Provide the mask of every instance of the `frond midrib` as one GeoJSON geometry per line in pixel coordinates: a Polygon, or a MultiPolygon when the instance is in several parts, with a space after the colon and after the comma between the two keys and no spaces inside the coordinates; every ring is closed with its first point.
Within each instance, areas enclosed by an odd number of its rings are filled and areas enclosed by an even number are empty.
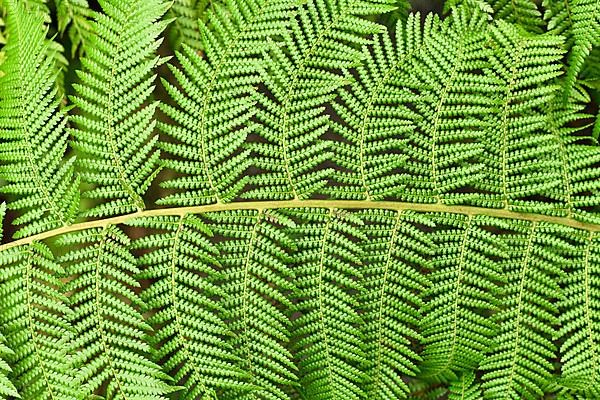
{"type": "Polygon", "coordinates": [[[295,199],[293,200],[263,201],[238,201],[227,203],[216,203],[208,205],[145,210],[119,216],[73,224],[10,242],[0,246],[0,252],[7,249],[59,236],[70,232],[81,231],[93,228],[103,228],[109,225],[125,224],[137,218],[163,216],[184,216],[188,214],[200,214],[212,212],[243,210],[255,210],[305,208],[349,209],[359,210],[364,209],[380,209],[396,211],[410,211],[428,213],[442,213],[461,214],[469,216],[479,215],[500,218],[561,225],[590,232],[600,232],[600,223],[583,222],[572,217],[562,217],[533,213],[514,211],[503,208],[491,208],[462,205],[453,205],[438,203],[423,203],[392,201],[355,200],[307,200],[295,199]]]}

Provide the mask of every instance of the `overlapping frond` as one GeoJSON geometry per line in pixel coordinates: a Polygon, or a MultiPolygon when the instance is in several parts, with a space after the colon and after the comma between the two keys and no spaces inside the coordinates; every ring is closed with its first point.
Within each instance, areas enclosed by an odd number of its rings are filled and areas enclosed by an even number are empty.
{"type": "Polygon", "coordinates": [[[421,297],[430,284],[428,277],[422,273],[428,269],[429,262],[428,257],[433,253],[434,242],[414,225],[433,226],[428,219],[414,213],[378,211],[372,210],[362,214],[366,225],[362,229],[366,236],[363,248],[363,288],[364,292],[361,308],[364,312],[363,318],[365,322],[364,335],[367,366],[366,371],[368,382],[364,387],[367,398],[375,400],[405,398],[409,390],[402,377],[416,375],[419,370],[416,364],[422,360],[416,349],[422,337],[418,328],[421,323],[423,303],[421,297]]]}
{"type": "Polygon", "coordinates": [[[71,328],[67,320],[71,314],[66,298],[63,293],[63,284],[60,279],[64,274],[62,267],[55,261],[51,251],[45,244],[35,242],[8,250],[0,253],[0,326],[0,330],[13,354],[8,357],[12,370],[10,376],[22,399],[41,400],[61,399],[74,400],[79,398],[73,375],[73,366],[70,358],[67,354],[67,338],[70,333],[71,328]]]}
{"type": "Polygon", "coordinates": [[[517,233],[504,238],[510,250],[508,259],[502,263],[506,281],[500,296],[500,310],[492,318],[500,327],[499,333],[494,337],[495,347],[482,362],[481,369],[485,372],[482,379],[486,399],[536,399],[543,395],[545,386],[549,384],[553,369],[556,347],[552,340],[556,334],[555,327],[558,321],[556,299],[560,296],[558,283],[564,273],[563,268],[568,262],[565,256],[571,249],[571,245],[566,239],[574,234],[569,228],[537,222],[520,222],[514,221],[511,226],[517,233]]]}
{"type": "Polygon", "coordinates": [[[8,375],[12,370],[6,360],[10,357],[14,356],[14,352],[10,348],[6,346],[6,340],[0,332],[0,399],[8,399],[9,396],[14,397],[20,397],[14,385],[9,378],[8,375]]]}
{"type": "Polygon", "coordinates": [[[530,32],[536,33],[540,33],[544,24],[542,13],[539,9],[539,2],[532,0],[488,0],[494,11],[493,15],[496,20],[503,20],[520,26],[530,32]]]}
{"type": "Polygon", "coordinates": [[[60,237],[58,243],[69,250],[59,261],[64,264],[70,279],[64,288],[68,294],[72,312],[68,317],[74,332],[68,336],[68,345],[77,369],[75,375],[76,383],[86,398],[96,395],[106,399],[164,399],[170,387],[163,380],[167,377],[155,363],[150,360],[148,355],[150,348],[146,340],[151,328],[142,316],[138,308],[144,305],[134,290],[141,285],[135,278],[139,272],[135,258],[129,251],[130,239],[116,226],[109,225],[103,228],[91,229],[68,234],[60,237]]]}
{"type": "Polygon", "coordinates": [[[180,399],[217,399],[216,392],[225,389],[236,389],[239,393],[254,388],[248,381],[248,374],[241,371],[237,366],[238,361],[229,342],[233,329],[220,318],[224,305],[219,301],[227,294],[216,283],[222,274],[215,269],[219,265],[217,248],[209,240],[212,234],[207,226],[196,216],[186,215],[179,217],[160,217],[139,219],[132,222],[133,226],[148,228],[158,232],[136,240],[133,244],[134,249],[151,250],[138,259],[143,268],[138,278],[154,280],[143,292],[142,298],[153,313],[146,321],[156,329],[151,341],[154,348],[155,358],[174,379],[175,384],[185,386],[185,391],[180,395],[180,399]]]}
{"type": "Polygon", "coordinates": [[[161,199],[160,204],[194,205],[229,201],[237,196],[248,180],[243,174],[250,164],[249,151],[241,149],[248,135],[256,130],[256,125],[251,119],[255,113],[253,95],[260,80],[262,53],[267,49],[270,36],[282,35],[287,24],[287,15],[297,2],[293,0],[235,0],[228,3],[227,9],[217,4],[208,14],[208,22],[213,29],[200,22],[205,58],[186,45],[178,57],[182,70],[170,66],[180,88],[164,80],[164,85],[177,106],[164,105],[163,110],[176,124],[161,124],[161,129],[176,141],[161,143],[162,149],[174,158],[167,158],[162,163],[182,176],[162,182],[163,188],[176,189],[176,193],[161,199]]]}
{"type": "Polygon", "coordinates": [[[340,70],[357,66],[363,56],[360,47],[368,42],[367,36],[382,31],[383,27],[366,19],[366,15],[386,12],[392,9],[390,0],[310,0],[298,8],[296,15],[291,18],[289,28],[266,55],[266,70],[264,78],[265,93],[258,93],[256,97],[258,110],[256,116],[261,125],[257,132],[263,140],[248,145],[258,155],[255,164],[262,171],[250,181],[256,188],[244,193],[245,197],[261,199],[303,199],[323,190],[331,175],[332,169],[321,165],[331,158],[330,143],[320,138],[328,129],[330,116],[325,112],[325,105],[335,97],[337,89],[348,83],[348,78],[341,74],[340,70]]]}
{"type": "Polygon", "coordinates": [[[22,3],[9,0],[6,4],[9,11],[7,22],[8,42],[3,50],[7,58],[2,68],[5,75],[0,79],[0,158],[0,175],[7,183],[1,187],[2,192],[15,197],[8,207],[20,211],[20,216],[12,222],[21,228],[15,233],[15,237],[22,237],[57,228],[72,223],[79,206],[78,182],[73,173],[73,158],[64,162],[67,140],[65,126],[67,122],[66,111],[59,108],[60,100],[56,95],[55,81],[56,73],[54,62],[48,51],[50,44],[45,38],[46,31],[42,16],[38,13],[27,11],[22,3]]]}
{"type": "Polygon", "coordinates": [[[497,310],[499,289],[497,285],[503,281],[502,266],[497,260],[506,257],[506,248],[499,237],[485,228],[501,226],[503,222],[489,218],[476,216],[461,217],[449,215],[441,217],[437,223],[448,228],[438,230],[435,234],[437,250],[431,262],[431,288],[424,293],[426,300],[424,311],[425,315],[421,323],[424,347],[422,373],[427,376],[443,374],[453,371],[467,371],[476,369],[486,353],[492,348],[498,327],[488,315],[497,310]]]}
{"type": "Polygon", "coordinates": [[[288,252],[294,245],[285,230],[294,226],[292,219],[272,210],[266,211],[247,211],[207,214],[215,233],[225,240],[219,243],[221,270],[220,285],[225,293],[225,299],[222,307],[224,317],[233,333],[230,343],[234,353],[239,359],[239,366],[250,375],[250,382],[257,389],[248,393],[232,390],[227,391],[222,398],[231,400],[244,399],[284,400],[290,398],[290,389],[298,385],[297,370],[288,347],[290,336],[290,314],[295,308],[290,298],[295,286],[294,274],[289,267],[291,258],[288,252]]]}
{"type": "Polygon", "coordinates": [[[91,189],[84,192],[84,196],[101,202],[84,212],[84,216],[102,216],[120,214],[145,209],[144,195],[158,171],[159,152],[155,146],[158,136],[154,135],[156,103],[147,104],[154,87],[154,68],[164,60],[154,54],[161,41],[156,39],[168,22],[159,20],[166,11],[168,4],[161,0],[102,0],[101,4],[105,14],[96,14],[92,29],[96,33],[84,47],[85,56],[82,60],[83,70],[78,72],[80,83],[74,85],[77,95],[71,99],[78,108],[78,114],[71,118],[78,128],[70,130],[75,139],[72,145],[78,151],[77,168],[83,182],[93,185],[91,189]]]}
{"type": "Polygon", "coordinates": [[[476,204],[486,207],[495,207],[534,212],[547,212],[555,207],[547,198],[561,185],[560,160],[555,155],[560,153],[559,145],[547,128],[546,106],[551,103],[558,88],[553,79],[561,74],[562,38],[550,35],[530,35],[503,21],[498,21],[490,30],[490,39],[493,52],[489,58],[490,65],[487,72],[499,80],[494,112],[489,115],[488,129],[483,138],[485,150],[484,161],[487,166],[487,177],[478,185],[484,193],[477,198],[476,204]]]}
{"type": "Polygon", "coordinates": [[[595,398],[600,397],[600,356],[599,352],[600,328],[600,289],[600,257],[599,234],[591,232],[580,232],[577,238],[578,242],[571,256],[571,262],[564,279],[564,294],[559,304],[561,328],[558,335],[564,340],[560,348],[561,359],[562,363],[560,385],[576,390],[589,398],[595,398]]]}
{"type": "Polygon", "coordinates": [[[202,39],[198,20],[206,21],[206,10],[211,2],[221,0],[175,0],[166,16],[176,18],[169,30],[170,38],[173,44],[173,49],[179,49],[185,45],[196,51],[202,50],[202,39]]]}
{"type": "Polygon", "coordinates": [[[90,8],[87,0],[55,0],[57,17],[58,29],[61,34],[67,32],[71,46],[71,53],[73,57],[76,54],[81,54],[86,47],[93,34],[93,30],[91,21],[93,13],[90,8]]]}
{"type": "Polygon", "coordinates": [[[357,311],[359,299],[353,294],[362,289],[357,277],[362,276],[359,267],[363,250],[356,240],[366,240],[359,227],[364,223],[359,216],[336,209],[299,209],[291,211],[300,221],[292,231],[298,249],[294,259],[298,265],[295,282],[298,288],[296,308],[300,314],[293,321],[293,341],[300,372],[301,396],[315,400],[336,399],[350,400],[363,398],[366,378],[362,366],[366,365],[366,359],[362,346],[363,340],[362,321],[357,311]]]}
{"type": "Polygon", "coordinates": [[[471,372],[466,372],[460,376],[457,380],[453,380],[450,385],[449,389],[448,400],[480,400],[483,398],[481,389],[479,384],[476,380],[475,374],[471,372]]]}
{"type": "Polygon", "coordinates": [[[405,22],[398,22],[396,30],[396,43],[392,44],[388,32],[375,36],[371,46],[363,46],[363,62],[355,68],[357,76],[349,87],[341,87],[338,92],[340,100],[331,104],[340,120],[333,119],[329,121],[332,131],[341,136],[344,140],[336,143],[333,159],[340,168],[334,175],[334,180],[341,185],[329,189],[333,198],[362,199],[368,200],[389,197],[400,197],[403,184],[402,168],[408,156],[398,150],[404,147],[402,139],[406,137],[409,131],[415,128],[413,113],[404,103],[418,97],[402,86],[403,81],[399,76],[410,63],[410,59],[416,57],[425,42],[433,32],[439,30],[440,20],[431,14],[427,16],[422,28],[420,14],[411,14],[405,22]]]}

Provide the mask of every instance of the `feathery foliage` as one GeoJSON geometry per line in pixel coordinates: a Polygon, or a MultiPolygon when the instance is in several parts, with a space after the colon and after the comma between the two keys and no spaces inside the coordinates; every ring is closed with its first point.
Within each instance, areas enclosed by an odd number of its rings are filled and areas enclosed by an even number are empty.
{"type": "Polygon", "coordinates": [[[0,65],[0,219],[6,239],[0,246],[0,399],[53,400],[132,400],[165,399],[206,400],[592,399],[600,396],[600,153],[597,122],[600,74],[598,1],[588,0],[447,0],[443,16],[412,12],[406,0],[99,0],[0,0],[7,27],[0,65]]]}

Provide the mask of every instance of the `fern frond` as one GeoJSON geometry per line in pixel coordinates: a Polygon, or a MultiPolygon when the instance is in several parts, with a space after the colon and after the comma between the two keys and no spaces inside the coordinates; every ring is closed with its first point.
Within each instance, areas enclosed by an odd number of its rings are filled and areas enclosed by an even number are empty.
{"type": "Polygon", "coordinates": [[[148,359],[149,346],[145,340],[151,328],[136,308],[144,304],[133,290],[141,285],[134,277],[139,273],[135,258],[129,251],[130,239],[117,227],[109,225],[103,228],[91,229],[68,234],[59,238],[58,245],[71,249],[59,259],[66,267],[67,273],[71,278],[65,286],[65,292],[71,293],[69,297],[72,313],[69,319],[74,331],[69,337],[69,348],[77,368],[75,379],[84,396],[102,395],[105,399],[165,399],[164,395],[170,388],[161,380],[167,377],[155,363],[148,359]]]}
{"type": "Polygon", "coordinates": [[[423,294],[427,300],[424,309],[425,314],[421,325],[424,345],[422,371],[427,376],[444,374],[453,371],[466,371],[475,369],[494,343],[493,338],[499,328],[488,316],[498,308],[498,284],[503,281],[502,266],[497,260],[506,257],[506,247],[498,236],[489,232],[486,227],[502,227],[501,221],[481,216],[458,216],[448,215],[435,221],[449,228],[437,230],[434,235],[438,248],[431,262],[431,288],[423,294]]]}
{"type": "Polygon", "coordinates": [[[236,388],[241,392],[250,390],[254,387],[246,382],[248,376],[235,366],[238,362],[228,341],[231,336],[231,330],[219,316],[223,311],[223,306],[215,298],[223,298],[226,293],[214,283],[221,275],[215,268],[218,264],[218,250],[209,240],[213,233],[197,216],[187,215],[179,217],[159,217],[134,220],[131,225],[160,231],[136,240],[133,244],[133,248],[152,250],[139,257],[139,263],[144,266],[138,278],[154,280],[152,284],[143,291],[142,298],[153,313],[146,321],[157,328],[151,340],[154,346],[155,357],[174,378],[175,383],[185,387],[185,392],[180,395],[180,399],[216,399],[217,390],[236,388]]]}
{"type": "Polygon", "coordinates": [[[364,245],[363,302],[365,329],[365,349],[368,366],[366,370],[368,381],[365,390],[367,398],[375,400],[405,398],[410,390],[402,377],[413,376],[418,372],[417,362],[421,362],[421,358],[416,352],[416,346],[422,339],[419,329],[423,304],[420,294],[430,286],[429,278],[421,273],[430,264],[426,257],[432,253],[434,245],[430,238],[417,228],[415,224],[432,227],[432,223],[426,217],[408,212],[391,212],[374,210],[364,212],[365,225],[363,230],[367,238],[364,245]]]}
{"type": "Polygon", "coordinates": [[[364,61],[356,67],[357,79],[352,80],[350,87],[341,87],[338,92],[340,100],[331,104],[341,121],[333,119],[329,121],[332,130],[345,140],[336,143],[333,159],[342,169],[334,173],[334,180],[341,185],[329,188],[332,197],[338,198],[374,200],[389,197],[399,197],[403,181],[401,169],[407,159],[406,155],[396,152],[404,147],[402,139],[415,126],[409,117],[414,113],[402,104],[402,100],[414,98],[408,90],[401,86],[402,81],[398,76],[404,67],[420,50],[425,40],[439,28],[440,20],[432,15],[428,15],[422,29],[420,14],[414,14],[409,16],[406,22],[397,24],[396,33],[396,45],[392,44],[387,32],[375,37],[371,46],[363,46],[364,61]]]}
{"type": "Polygon", "coordinates": [[[494,11],[493,15],[495,20],[502,20],[511,23],[517,24],[529,32],[536,33],[541,33],[544,26],[544,20],[541,12],[538,8],[539,6],[539,2],[532,0],[488,0],[494,11]]]}
{"type": "Polygon", "coordinates": [[[348,78],[339,73],[340,70],[357,66],[362,58],[360,47],[368,42],[367,36],[382,31],[383,27],[364,18],[370,14],[383,13],[392,9],[391,0],[311,0],[299,7],[296,15],[291,18],[289,28],[278,42],[274,44],[265,56],[266,70],[264,79],[265,93],[257,94],[256,98],[258,110],[256,116],[261,125],[257,132],[264,141],[251,143],[247,146],[258,154],[254,165],[262,170],[250,182],[257,187],[244,193],[244,197],[258,199],[304,199],[322,190],[331,176],[332,170],[321,165],[331,157],[330,144],[320,138],[328,129],[330,116],[325,113],[325,105],[335,98],[337,89],[348,83],[348,78]]]}
{"type": "Polygon", "coordinates": [[[207,12],[206,10],[211,1],[217,0],[174,0],[174,1],[167,16],[176,18],[169,31],[172,43],[172,48],[178,50],[184,45],[196,51],[202,50],[202,38],[199,26],[199,20],[205,21],[207,12]]]}
{"type": "Polygon", "coordinates": [[[186,45],[178,58],[182,66],[181,70],[170,65],[180,89],[163,79],[163,84],[177,106],[164,105],[163,110],[176,124],[161,124],[161,130],[174,139],[175,143],[163,142],[160,147],[173,158],[163,160],[164,166],[182,175],[161,183],[161,187],[178,191],[160,200],[159,204],[178,205],[193,205],[232,201],[246,184],[248,178],[242,175],[250,165],[249,151],[241,149],[248,135],[256,131],[256,124],[250,120],[255,113],[252,94],[260,81],[261,53],[265,51],[269,37],[282,34],[287,23],[287,15],[296,4],[295,0],[237,0],[228,2],[227,10],[216,4],[214,12],[209,12],[207,24],[213,26],[212,30],[200,21],[205,58],[186,45]]]}
{"type": "Polygon", "coordinates": [[[160,43],[157,38],[169,22],[160,20],[168,5],[161,0],[105,0],[101,2],[105,14],[97,14],[92,28],[96,33],[84,48],[85,56],[82,60],[83,70],[78,72],[80,83],[74,85],[78,96],[71,98],[81,114],[71,117],[77,128],[70,131],[75,138],[73,144],[79,156],[76,164],[83,182],[95,185],[92,189],[83,192],[85,197],[104,201],[83,212],[84,216],[102,216],[126,213],[146,208],[142,196],[147,190],[158,171],[159,152],[155,147],[158,136],[153,136],[156,103],[145,104],[153,91],[153,69],[164,60],[154,54],[160,43]]]}
{"type": "Polygon", "coordinates": [[[4,400],[9,398],[9,396],[18,398],[21,397],[7,375],[12,371],[9,365],[6,361],[9,357],[13,357],[15,353],[8,347],[6,345],[6,340],[0,332],[0,399],[4,400]]]}
{"type": "Polygon", "coordinates": [[[600,330],[600,315],[598,311],[600,300],[600,238],[597,233],[590,232],[586,234],[582,232],[575,250],[571,256],[571,267],[564,278],[565,293],[559,304],[561,328],[558,334],[564,340],[560,349],[562,366],[560,384],[570,388],[575,389],[589,398],[600,398],[600,354],[599,350],[600,330]]]}
{"type": "Polygon", "coordinates": [[[55,0],[56,4],[57,19],[59,33],[64,34],[68,30],[68,35],[71,46],[71,54],[73,58],[77,53],[83,54],[83,49],[87,48],[87,42],[91,41],[91,36],[94,34],[91,21],[93,13],[90,8],[87,0],[55,0]]]}
{"type": "Polygon", "coordinates": [[[482,140],[487,151],[483,158],[488,167],[486,180],[480,184],[482,190],[491,194],[479,196],[476,204],[486,207],[495,207],[527,212],[551,212],[553,205],[547,198],[561,185],[560,160],[554,156],[560,152],[558,143],[546,128],[547,121],[545,106],[551,103],[558,88],[553,79],[561,74],[562,38],[550,35],[530,35],[503,21],[499,21],[490,30],[491,45],[494,51],[490,58],[489,73],[499,80],[498,95],[496,99],[496,112],[490,115],[489,127],[482,140]]]}
{"type": "Polygon", "coordinates": [[[72,223],[79,206],[78,182],[73,173],[73,159],[63,162],[67,144],[67,135],[65,128],[67,121],[66,111],[59,108],[60,100],[56,97],[54,60],[48,55],[49,43],[45,38],[46,30],[43,23],[43,17],[37,13],[28,12],[21,3],[12,0],[7,2],[9,12],[7,22],[9,40],[4,49],[7,58],[1,69],[6,73],[0,80],[0,158],[3,164],[0,168],[0,175],[8,183],[1,188],[3,193],[14,196],[15,200],[9,203],[9,207],[20,211],[21,215],[13,221],[13,225],[20,226],[14,236],[18,238],[57,228],[72,223]]]}
{"type": "Polygon", "coordinates": [[[287,348],[290,338],[290,328],[289,313],[295,309],[288,296],[294,288],[294,276],[289,267],[291,259],[287,250],[295,245],[286,234],[284,229],[293,227],[293,221],[273,210],[265,211],[247,211],[207,214],[215,233],[224,239],[219,244],[222,277],[219,281],[226,295],[223,305],[224,317],[234,335],[230,341],[235,355],[240,359],[240,365],[251,377],[250,382],[260,389],[247,394],[234,390],[227,391],[222,398],[234,400],[241,399],[261,399],[278,400],[289,399],[289,388],[298,386],[297,369],[287,348]]]}
{"type": "Polygon", "coordinates": [[[503,264],[507,282],[500,297],[500,310],[492,317],[500,327],[500,332],[495,337],[496,346],[482,362],[481,369],[485,372],[482,378],[486,399],[536,399],[544,394],[543,388],[548,384],[551,376],[556,349],[551,339],[556,335],[554,326],[558,323],[557,306],[554,301],[560,295],[558,281],[563,275],[562,267],[568,263],[565,254],[570,253],[571,245],[565,240],[575,234],[568,228],[536,222],[515,222],[511,228],[519,232],[504,239],[511,250],[509,257],[503,264]]]}
{"type": "Polygon", "coordinates": [[[475,374],[472,372],[466,372],[461,375],[458,380],[453,380],[450,385],[449,390],[448,400],[479,400],[483,398],[481,389],[479,384],[476,380],[475,374]]]}
{"type": "Polygon", "coordinates": [[[359,227],[364,223],[358,216],[336,209],[298,209],[289,212],[301,221],[292,231],[298,249],[294,259],[298,265],[295,282],[298,288],[297,309],[300,315],[293,320],[293,340],[300,371],[301,396],[315,400],[339,398],[350,400],[364,398],[364,385],[366,377],[362,367],[367,363],[363,348],[362,320],[357,312],[358,299],[352,294],[361,290],[360,283],[353,277],[361,277],[360,267],[362,250],[356,240],[366,240],[359,227]]]}
{"type": "Polygon", "coordinates": [[[60,265],[54,261],[50,249],[42,243],[34,242],[28,245],[10,249],[0,253],[0,315],[1,332],[5,336],[8,347],[15,353],[8,359],[12,366],[11,379],[23,399],[40,400],[62,399],[74,400],[79,398],[73,377],[73,365],[68,354],[67,337],[71,329],[67,321],[71,314],[63,294],[63,285],[60,278],[65,275],[60,265]]]}

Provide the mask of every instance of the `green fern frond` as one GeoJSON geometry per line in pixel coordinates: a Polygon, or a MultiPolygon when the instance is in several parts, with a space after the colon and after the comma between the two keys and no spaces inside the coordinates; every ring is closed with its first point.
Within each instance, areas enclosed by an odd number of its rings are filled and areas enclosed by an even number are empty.
{"type": "Polygon", "coordinates": [[[546,198],[557,190],[567,190],[561,187],[560,160],[554,155],[559,154],[559,144],[547,129],[546,105],[551,104],[558,88],[553,79],[561,74],[562,42],[561,38],[549,35],[530,35],[503,21],[498,21],[490,30],[493,52],[489,59],[490,65],[487,72],[499,80],[497,91],[495,113],[491,114],[488,129],[483,138],[485,150],[484,161],[488,168],[486,180],[481,183],[481,189],[491,194],[479,196],[475,203],[485,207],[489,206],[529,212],[550,212],[554,207],[546,198]]]}
{"type": "Polygon", "coordinates": [[[541,12],[539,8],[539,2],[534,0],[488,0],[494,11],[494,19],[509,22],[521,26],[526,30],[533,33],[541,33],[544,25],[544,20],[541,12]]]}
{"type": "Polygon", "coordinates": [[[59,259],[66,267],[67,273],[71,278],[65,286],[65,292],[70,293],[69,299],[72,312],[69,319],[74,331],[69,337],[69,348],[77,368],[75,379],[84,396],[102,395],[105,399],[163,399],[170,387],[162,381],[166,376],[155,363],[148,359],[149,346],[145,340],[151,328],[137,309],[145,305],[134,291],[140,284],[134,277],[139,273],[135,258],[129,251],[130,239],[117,227],[109,225],[103,228],[93,229],[68,234],[59,238],[58,244],[71,250],[59,259]]]}
{"type": "Polygon", "coordinates": [[[564,281],[565,287],[563,297],[559,304],[561,328],[558,334],[564,340],[560,348],[562,364],[560,384],[576,390],[590,398],[600,398],[600,355],[598,346],[600,338],[600,315],[598,311],[598,305],[600,301],[599,291],[600,241],[597,233],[590,232],[579,236],[577,246],[571,257],[571,269],[565,274],[564,281]]]}
{"type": "Polygon", "coordinates": [[[196,51],[198,51],[203,48],[202,43],[202,39],[199,27],[199,20],[205,21],[207,12],[206,10],[210,3],[217,0],[174,0],[169,12],[167,15],[175,19],[169,31],[171,38],[173,48],[177,50],[185,45],[196,51]]]}
{"type": "Polygon", "coordinates": [[[487,316],[498,309],[498,284],[503,281],[502,267],[498,260],[507,257],[506,248],[499,237],[489,232],[486,227],[502,227],[502,221],[476,216],[461,217],[449,215],[439,219],[438,224],[449,227],[435,232],[435,238],[438,248],[431,263],[431,288],[423,293],[426,300],[422,325],[422,334],[424,338],[423,363],[422,369],[425,376],[444,374],[453,371],[466,371],[475,369],[493,344],[493,338],[499,327],[487,316]]]}
{"type": "Polygon", "coordinates": [[[68,36],[70,41],[72,58],[78,53],[82,54],[93,34],[93,30],[91,21],[93,13],[90,8],[87,0],[55,0],[56,4],[57,19],[59,33],[64,34],[68,30],[68,36]]]}
{"type": "Polygon", "coordinates": [[[295,258],[298,265],[295,282],[298,288],[296,308],[300,314],[293,321],[293,340],[300,371],[301,396],[315,400],[326,399],[359,399],[364,397],[364,385],[366,377],[361,367],[367,363],[363,348],[362,319],[357,313],[358,299],[351,294],[361,290],[360,283],[352,277],[361,276],[359,267],[363,250],[355,240],[366,240],[359,227],[364,223],[359,216],[337,209],[297,209],[289,212],[301,221],[292,231],[298,249],[295,258]]]}
{"type": "Polygon", "coordinates": [[[219,316],[223,313],[223,305],[214,298],[221,299],[227,294],[213,282],[221,279],[222,273],[217,272],[219,250],[209,240],[213,233],[197,216],[187,215],[179,217],[162,217],[139,219],[129,223],[134,226],[149,228],[160,232],[136,240],[133,244],[134,249],[152,249],[138,259],[143,268],[138,277],[142,279],[152,279],[153,283],[143,292],[142,298],[153,313],[146,321],[157,329],[152,339],[155,356],[165,370],[174,376],[175,383],[186,387],[180,399],[217,399],[217,390],[236,389],[241,392],[250,390],[254,387],[247,383],[248,375],[235,366],[238,362],[228,341],[232,334],[230,329],[219,316]]]}
{"type": "Polygon", "coordinates": [[[215,10],[208,13],[208,24],[216,28],[209,30],[206,24],[200,22],[205,58],[195,52],[192,48],[185,46],[178,59],[182,66],[181,70],[170,66],[180,89],[163,79],[163,84],[177,106],[164,105],[163,110],[177,124],[161,124],[161,130],[177,142],[161,142],[161,148],[172,157],[163,160],[164,166],[182,175],[161,183],[162,187],[178,191],[160,200],[158,204],[179,205],[193,205],[230,201],[235,198],[246,184],[248,178],[241,175],[250,166],[249,151],[241,149],[248,135],[256,131],[256,124],[250,120],[255,113],[252,94],[260,80],[261,56],[267,45],[269,37],[282,34],[287,23],[286,17],[296,4],[296,0],[236,0],[228,3],[228,9],[216,5],[215,10]]]}
{"type": "Polygon", "coordinates": [[[250,181],[256,187],[244,193],[244,197],[258,199],[304,199],[322,190],[330,177],[333,169],[321,166],[330,156],[329,142],[320,138],[328,130],[329,116],[324,112],[326,104],[335,97],[337,89],[348,83],[348,78],[340,74],[340,70],[357,66],[363,56],[359,46],[368,43],[367,36],[383,31],[383,27],[364,18],[370,14],[383,13],[393,9],[391,0],[311,0],[300,6],[290,21],[289,28],[265,55],[266,72],[264,78],[265,93],[256,94],[258,111],[256,117],[260,124],[257,134],[265,141],[249,143],[248,147],[258,155],[254,165],[262,171],[250,181]]]}
{"type": "Polygon", "coordinates": [[[9,357],[14,357],[14,352],[10,348],[6,346],[6,340],[0,332],[0,399],[4,400],[9,398],[9,396],[18,398],[21,397],[18,393],[14,385],[9,378],[8,375],[12,370],[9,365],[6,361],[9,357]]]}
{"type": "Polygon", "coordinates": [[[60,279],[64,274],[61,266],[54,261],[51,249],[38,241],[24,246],[13,248],[0,254],[0,297],[2,301],[0,308],[0,319],[1,333],[5,336],[8,346],[14,354],[8,358],[13,371],[9,374],[22,399],[41,400],[59,399],[72,400],[78,399],[78,394],[73,377],[73,366],[70,358],[67,354],[67,338],[71,328],[67,320],[72,313],[66,304],[68,300],[63,293],[63,285],[60,279]]]}
{"type": "Polygon", "coordinates": [[[566,240],[576,234],[566,227],[535,222],[531,223],[514,223],[511,228],[519,233],[505,238],[510,250],[509,258],[503,262],[506,283],[500,296],[500,311],[493,316],[493,320],[501,326],[499,332],[494,338],[496,345],[486,358],[482,361],[481,368],[485,372],[482,379],[486,399],[533,399],[541,397],[544,393],[544,388],[550,381],[556,349],[551,339],[556,335],[555,327],[558,322],[556,300],[560,295],[559,280],[563,275],[562,266],[568,264],[564,254],[570,254],[572,245],[566,240]]]}
{"type": "Polygon", "coordinates": [[[27,11],[21,2],[7,1],[8,13],[7,26],[9,39],[5,49],[7,60],[1,67],[5,74],[0,80],[0,139],[0,158],[4,164],[0,167],[0,175],[8,183],[1,188],[3,193],[14,196],[15,200],[9,203],[9,207],[20,211],[21,215],[13,221],[13,225],[20,226],[14,236],[18,238],[57,228],[72,223],[79,206],[78,182],[73,173],[73,158],[63,162],[67,144],[67,135],[65,129],[67,121],[66,111],[59,108],[60,99],[56,97],[54,60],[48,55],[49,43],[45,38],[46,30],[41,15],[27,11]]]}
{"type": "Polygon", "coordinates": [[[298,386],[297,370],[287,346],[290,340],[290,330],[289,311],[295,308],[290,299],[290,293],[295,289],[293,272],[288,267],[291,259],[287,251],[295,245],[286,234],[284,229],[294,227],[293,221],[273,210],[265,211],[247,211],[207,214],[215,233],[225,240],[219,242],[221,270],[222,275],[219,280],[226,296],[222,307],[224,318],[234,335],[230,341],[234,353],[240,360],[239,366],[250,375],[250,382],[260,389],[246,394],[237,390],[229,390],[223,395],[222,399],[250,399],[280,400],[289,399],[289,388],[298,386]]]}
{"type": "Polygon", "coordinates": [[[475,374],[468,372],[461,375],[459,379],[452,381],[450,385],[449,390],[448,400],[480,400],[483,398],[481,389],[479,384],[476,380],[475,374]]]}
{"type": "Polygon", "coordinates": [[[401,102],[416,98],[409,91],[399,85],[401,81],[400,72],[410,59],[416,56],[426,39],[439,29],[440,20],[429,14],[422,29],[420,14],[413,14],[408,17],[406,23],[398,23],[396,30],[396,45],[392,44],[387,32],[375,37],[371,46],[363,46],[364,61],[356,67],[357,77],[348,88],[343,87],[338,90],[340,100],[331,104],[342,122],[330,119],[331,130],[345,139],[336,144],[333,159],[342,169],[335,172],[334,180],[341,185],[329,189],[333,198],[362,199],[379,199],[389,197],[399,197],[403,186],[403,176],[400,172],[407,158],[404,154],[395,152],[396,148],[404,148],[402,138],[415,127],[410,118],[414,113],[401,102]],[[390,98],[397,100],[390,103],[390,98]]]}
{"type": "Polygon", "coordinates": [[[72,144],[79,156],[76,165],[83,182],[94,185],[92,189],[83,192],[85,197],[103,201],[84,212],[84,216],[102,216],[119,214],[145,209],[142,197],[159,171],[158,163],[159,151],[154,147],[159,137],[153,134],[155,122],[153,118],[157,103],[146,104],[153,90],[153,69],[164,60],[154,54],[160,43],[157,38],[169,22],[159,20],[167,10],[167,4],[161,0],[104,0],[100,2],[106,14],[97,14],[92,28],[96,33],[84,48],[85,56],[82,60],[83,70],[78,72],[80,83],[74,85],[78,96],[71,98],[81,114],[71,117],[77,128],[70,131],[75,138],[72,144]]]}
{"type": "Polygon", "coordinates": [[[368,363],[367,372],[368,382],[365,387],[365,395],[371,400],[405,398],[410,389],[402,379],[403,376],[414,376],[420,369],[415,365],[422,360],[416,351],[416,346],[422,339],[419,328],[423,303],[420,295],[430,284],[429,279],[422,274],[429,264],[428,256],[432,254],[434,245],[430,238],[417,228],[415,224],[432,227],[432,223],[421,215],[405,212],[365,211],[363,230],[367,238],[364,245],[363,304],[365,327],[365,350],[368,363]]]}

